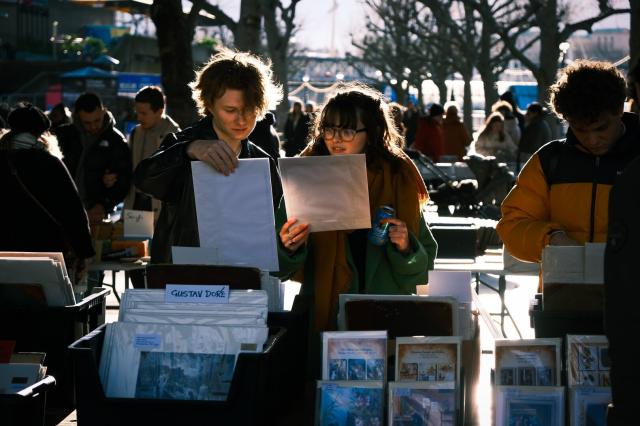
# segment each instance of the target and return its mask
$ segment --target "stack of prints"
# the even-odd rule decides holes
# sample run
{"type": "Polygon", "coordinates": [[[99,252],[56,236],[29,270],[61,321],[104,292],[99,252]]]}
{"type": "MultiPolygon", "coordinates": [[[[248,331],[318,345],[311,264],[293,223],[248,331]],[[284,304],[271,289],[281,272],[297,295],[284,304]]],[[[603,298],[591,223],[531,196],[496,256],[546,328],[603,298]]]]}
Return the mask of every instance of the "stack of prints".
{"type": "Polygon", "coordinates": [[[384,385],[386,378],[387,346],[387,331],[373,331],[351,332],[343,332],[323,332],[322,380],[318,381],[317,421],[320,426],[344,426],[356,424],[369,425],[384,425],[384,385]]]}
{"type": "Polygon", "coordinates": [[[570,426],[602,426],[606,425],[606,412],[607,406],[611,401],[609,348],[606,336],[567,335],[567,380],[569,388],[570,408],[570,426]]]}
{"type": "Polygon", "coordinates": [[[268,335],[266,324],[267,310],[267,295],[263,290],[229,291],[228,286],[182,286],[169,284],[166,290],[127,290],[124,294],[120,305],[119,321],[107,325],[100,363],[100,375],[106,397],[155,399],[208,400],[225,400],[231,384],[238,354],[242,352],[261,352],[268,335]]]}
{"type": "Polygon", "coordinates": [[[389,382],[389,425],[396,425],[414,424],[452,426],[456,424],[457,403],[457,392],[460,382],[460,357],[461,337],[433,337],[416,336],[412,337],[398,337],[396,341],[396,382],[389,382]]]}
{"type": "Polygon", "coordinates": [[[508,426],[517,424],[559,426],[564,425],[564,389],[560,384],[560,359],[561,339],[527,339],[523,340],[496,340],[495,357],[495,374],[496,387],[495,402],[496,426],[508,426]]]}
{"type": "MultiPolygon", "coordinates": [[[[41,287],[44,300],[29,300],[33,303],[42,303],[52,307],[61,307],[75,304],[76,300],[71,282],[67,270],[62,253],[46,252],[0,252],[0,283],[11,285],[36,285],[41,287]]],[[[31,291],[25,291],[25,296],[35,298],[31,291]]]]}

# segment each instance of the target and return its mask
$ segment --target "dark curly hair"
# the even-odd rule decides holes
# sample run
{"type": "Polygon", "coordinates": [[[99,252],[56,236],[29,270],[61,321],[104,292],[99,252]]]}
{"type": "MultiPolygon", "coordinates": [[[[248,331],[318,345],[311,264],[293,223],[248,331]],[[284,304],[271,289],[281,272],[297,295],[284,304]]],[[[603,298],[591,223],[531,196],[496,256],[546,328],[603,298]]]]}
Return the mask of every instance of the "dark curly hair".
{"type": "Polygon", "coordinates": [[[558,80],[550,87],[550,107],[559,118],[592,122],[597,120],[603,112],[618,114],[622,110],[626,95],[626,85],[625,78],[613,64],[604,61],[582,60],[577,60],[562,70],[558,80]]]}
{"type": "Polygon", "coordinates": [[[400,155],[403,139],[393,123],[393,119],[388,106],[382,97],[381,93],[365,85],[351,82],[342,84],[333,96],[326,102],[321,111],[315,118],[313,129],[309,136],[309,145],[312,155],[329,155],[328,151],[321,133],[322,127],[327,124],[338,127],[356,129],[359,119],[366,129],[368,141],[365,150],[368,166],[373,165],[379,159],[387,159],[393,166],[399,166],[403,160],[400,155]]]}

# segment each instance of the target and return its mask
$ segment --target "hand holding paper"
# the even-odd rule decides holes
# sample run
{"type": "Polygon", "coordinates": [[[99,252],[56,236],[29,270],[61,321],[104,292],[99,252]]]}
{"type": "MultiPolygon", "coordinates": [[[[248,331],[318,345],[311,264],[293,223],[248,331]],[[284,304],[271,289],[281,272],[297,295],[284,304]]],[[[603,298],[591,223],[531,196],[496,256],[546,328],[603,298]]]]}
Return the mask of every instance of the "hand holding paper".
{"type": "Polygon", "coordinates": [[[237,168],[238,164],[238,159],[236,154],[226,142],[219,140],[195,140],[188,145],[187,149],[187,153],[190,158],[202,161],[210,165],[217,171],[227,176],[237,168]]]}
{"type": "Polygon", "coordinates": [[[301,246],[305,244],[308,239],[309,233],[309,224],[297,224],[298,222],[296,218],[291,218],[283,225],[279,233],[280,240],[286,249],[291,253],[297,251],[301,246]]]}

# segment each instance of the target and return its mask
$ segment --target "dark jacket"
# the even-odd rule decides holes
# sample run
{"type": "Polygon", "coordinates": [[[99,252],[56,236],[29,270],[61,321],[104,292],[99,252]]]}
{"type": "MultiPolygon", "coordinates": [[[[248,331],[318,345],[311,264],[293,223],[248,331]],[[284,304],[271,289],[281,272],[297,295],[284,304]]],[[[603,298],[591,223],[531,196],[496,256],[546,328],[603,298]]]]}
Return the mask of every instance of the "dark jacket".
{"type": "Polygon", "coordinates": [[[101,133],[90,146],[83,146],[83,137],[79,128],[74,124],[60,126],[57,131],[57,138],[64,157],[63,161],[76,182],[80,194],[86,208],[89,209],[97,204],[101,204],[107,212],[112,210],[116,205],[123,201],[129,191],[131,183],[132,165],[130,150],[122,133],[113,127],[113,120],[109,112],[105,116],[105,123],[101,133]],[[104,174],[108,172],[117,174],[117,180],[113,187],[107,188],[102,181],[104,174]]]}
{"type": "MultiPolygon", "coordinates": [[[[171,246],[199,246],[199,239],[193,183],[191,175],[191,161],[186,152],[187,144],[198,139],[218,139],[213,129],[210,117],[205,117],[193,126],[186,129],[179,133],[167,136],[156,153],[139,164],[134,173],[134,183],[138,189],[162,201],[162,209],[156,225],[152,243],[151,254],[153,263],[164,263],[171,262],[171,246]]],[[[275,212],[282,194],[282,188],[275,162],[266,152],[247,140],[243,140],[239,158],[269,158],[271,169],[271,185],[275,212]]]]}
{"type": "Polygon", "coordinates": [[[547,124],[543,115],[539,115],[526,126],[520,140],[519,149],[520,152],[529,156],[551,140],[551,132],[548,124],[547,124]]]}
{"type": "Polygon", "coordinates": [[[274,113],[268,112],[263,119],[257,122],[255,127],[248,139],[270,155],[274,160],[280,157],[280,140],[277,132],[274,126],[276,123],[276,119],[274,113]]]}
{"type": "Polygon", "coordinates": [[[0,163],[1,197],[8,202],[0,210],[0,251],[27,251],[66,252],[71,248],[78,258],[92,257],[94,253],[86,214],[73,181],[62,161],[43,150],[33,149],[21,149],[19,150],[0,150],[0,163]]]}
{"type": "Polygon", "coordinates": [[[287,157],[292,157],[298,154],[306,147],[308,134],[310,129],[310,118],[308,114],[302,112],[295,126],[294,123],[292,114],[289,115],[285,124],[285,129],[284,133],[286,142],[284,146],[287,157]]]}

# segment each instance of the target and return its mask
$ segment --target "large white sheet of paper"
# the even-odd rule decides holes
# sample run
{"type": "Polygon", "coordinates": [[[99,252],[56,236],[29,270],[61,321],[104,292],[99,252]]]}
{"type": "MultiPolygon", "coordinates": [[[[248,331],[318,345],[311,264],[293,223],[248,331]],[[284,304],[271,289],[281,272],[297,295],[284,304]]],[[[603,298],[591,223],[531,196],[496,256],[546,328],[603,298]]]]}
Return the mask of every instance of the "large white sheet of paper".
{"type": "Polygon", "coordinates": [[[296,218],[301,223],[309,223],[311,232],[371,228],[371,223],[365,154],[350,155],[320,156],[285,158],[279,159],[279,163],[288,218],[296,218]]]}
{"type": "Polygon", "coordinates": [[[228,176],[222,175],[203,162],[192,162],[192,173],[200,243],[200,247],[211,249],[211,264],[256,267],[262,270],[275,271],[279,269],[277,256],[276,239],[270,176],[269,159],[240,159],[237,169],[228,176]]]}

